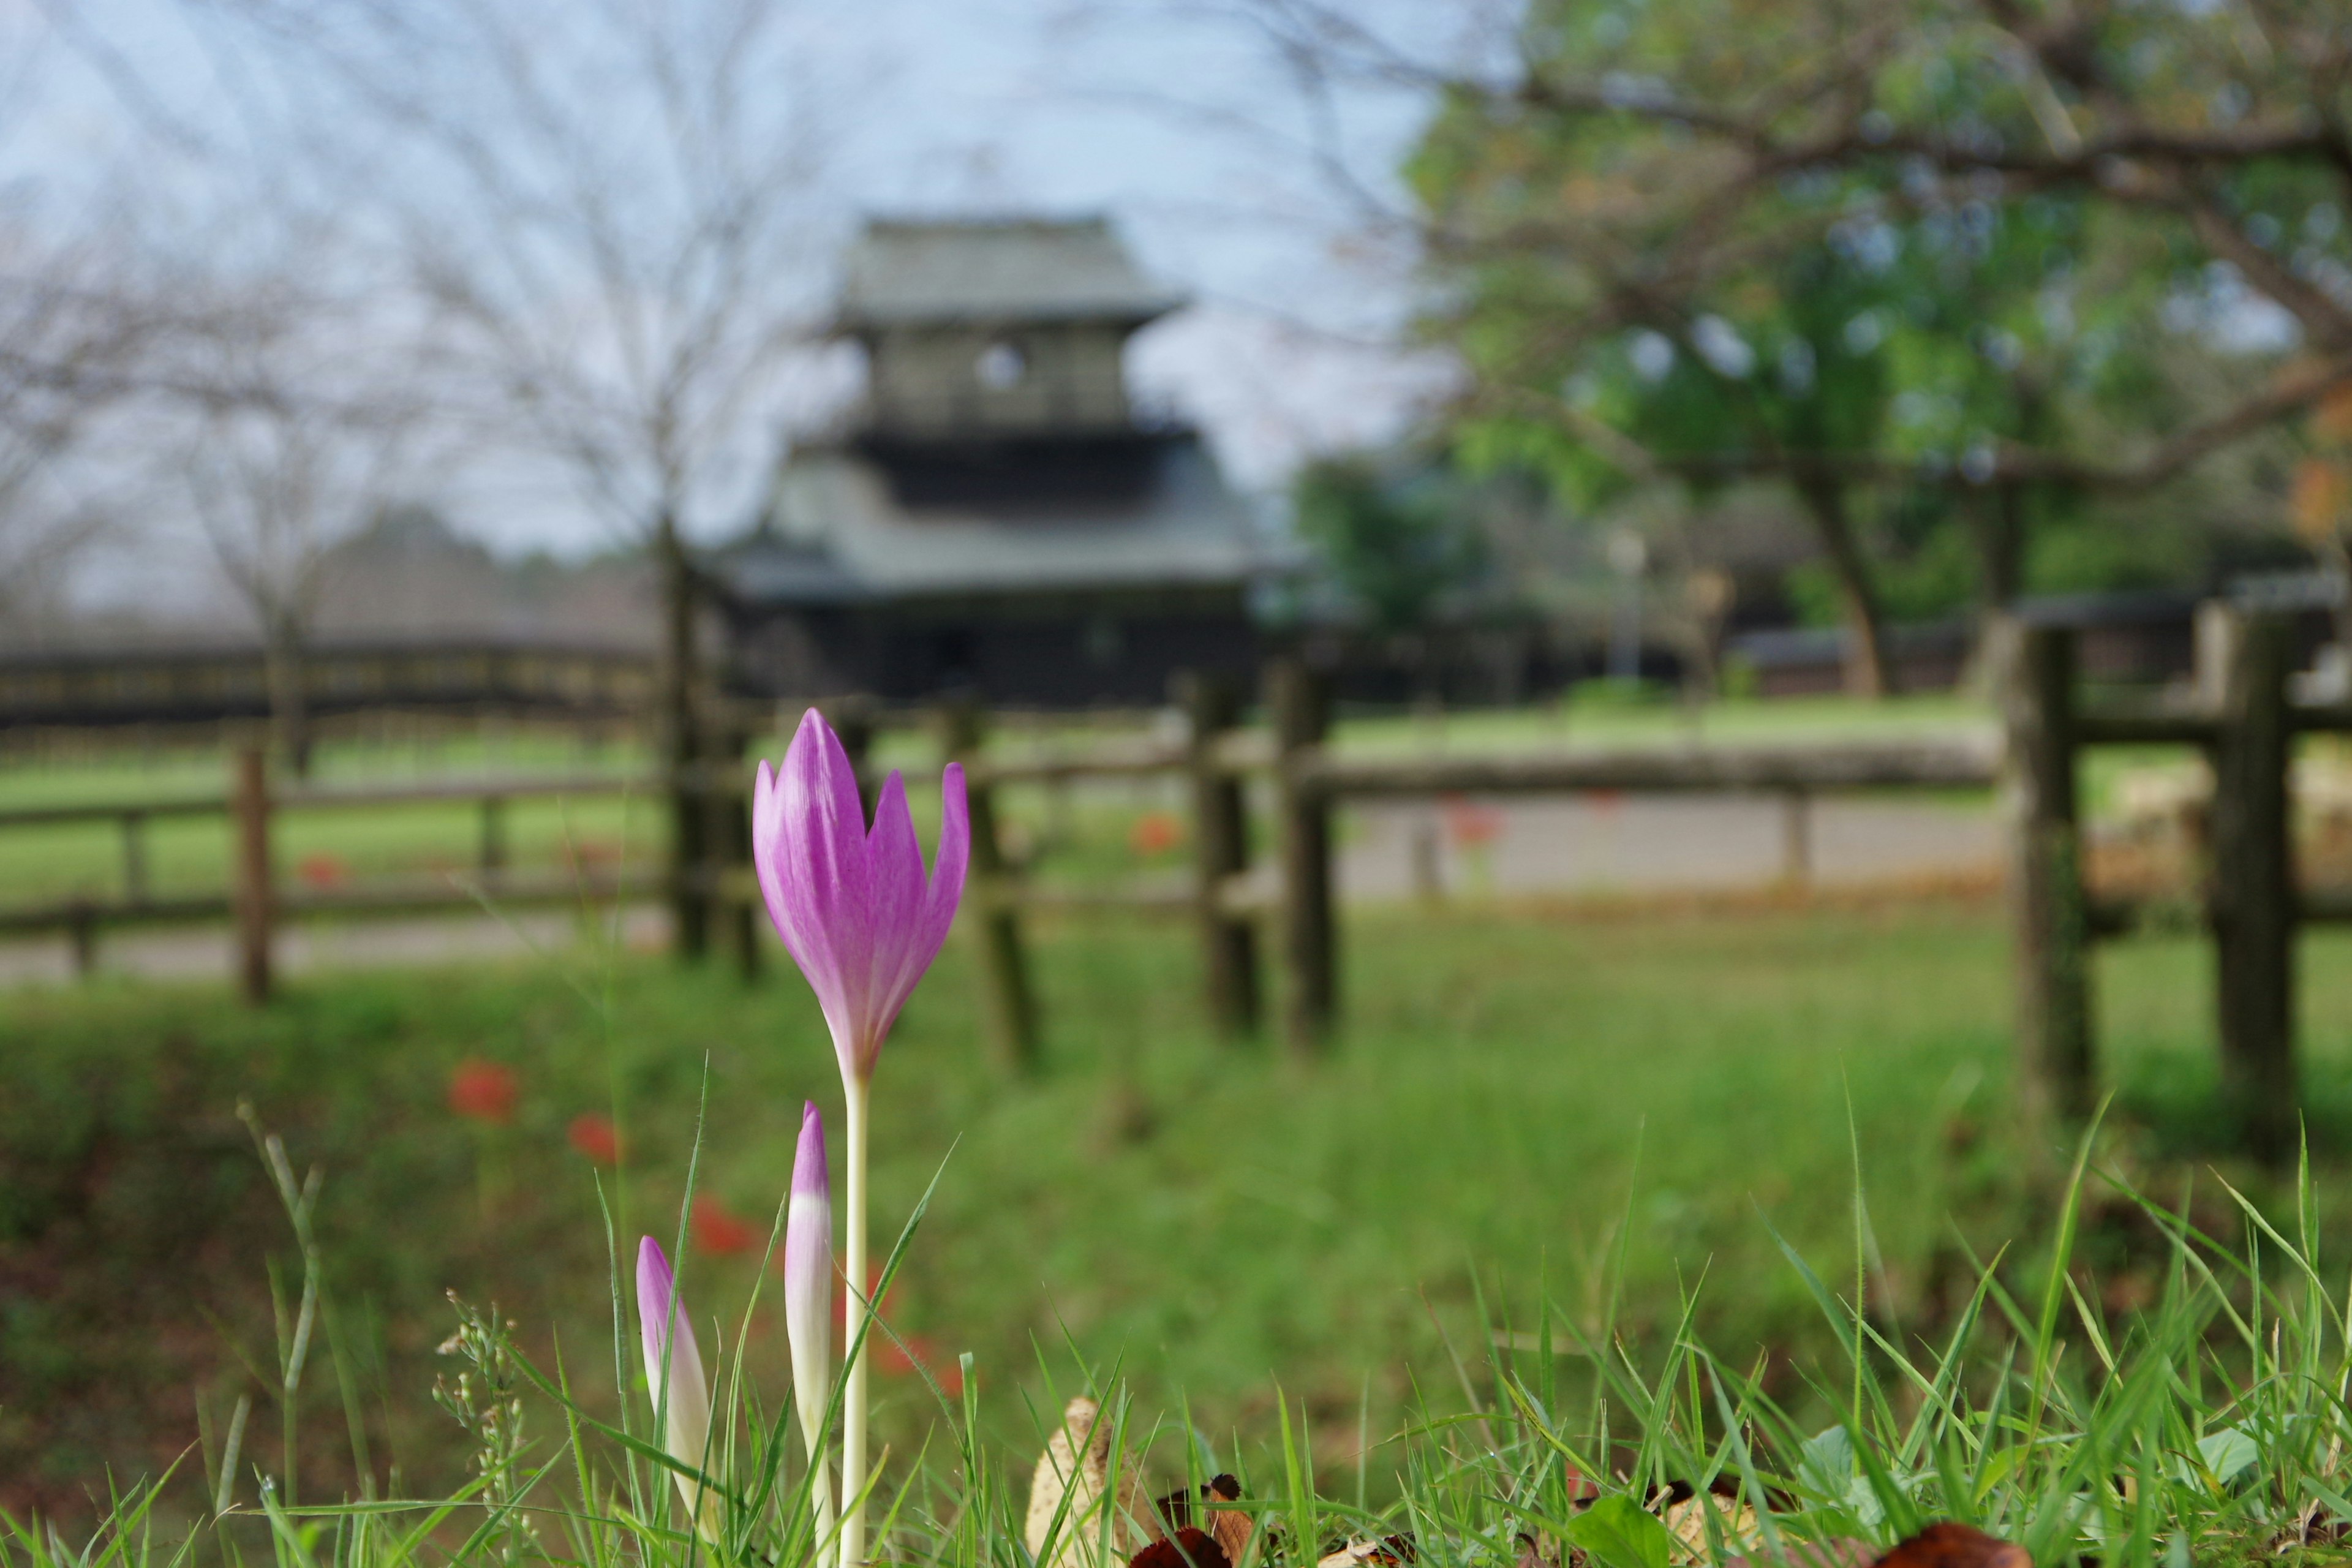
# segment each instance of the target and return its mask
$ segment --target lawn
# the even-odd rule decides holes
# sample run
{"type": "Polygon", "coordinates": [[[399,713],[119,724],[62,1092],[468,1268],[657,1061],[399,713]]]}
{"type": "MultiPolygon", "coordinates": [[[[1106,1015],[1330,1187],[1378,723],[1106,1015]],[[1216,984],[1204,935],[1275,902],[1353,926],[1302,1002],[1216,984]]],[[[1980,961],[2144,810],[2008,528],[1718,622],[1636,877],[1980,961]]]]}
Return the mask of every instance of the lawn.
{"type": "MultiPolygon", "coordinates": [[[[1446,1345],[1475,1359],[1480,1308],[1523,1321],[1538,1289],[1580,1318],[1598,1310],[1612,1247],[1622,1240],[1629,1327],[1655,1336],[1702,1279],[1700,1322],[1722,1355],[1822,1351],[1822,1331],[1769,1226],[1838,1277],[1852,1278],[1855,1160],[1868,1191],[1874,1313],[1906,1333],[1945,1321],[1969,1272],[1963,1246],[2035,1245],[2048,1219],[2021,1176],[2032,1161],[2009,1110],[2003,932],[1990,903],[1948,902],[1768,914],[1362,913],[1348,924],[1346,1039],[1312,1066],[1215,1043],[1201,1027],[1192,952],[1176,928],[1045,924],[1036,951],[1051,1037],[1043,1077],[1008,1082],[979,1047],[971,973],[959,940],[908,1010],[877,1087],[876,1214],[894,1226],[938,1174],[937,1194],[887,1314],[935,1371],[974,1354],[984,1430],[1020,1450],[1045,1366],[1118,1363],[1147,1409],[1185,1401],[1204,1429],[1265,1436],[1280,1388],[1303,1401],[1335,1464],[1351,1457],[1360,1419],[1386,1430],[1420,1381],[1452,1377],[1446,1345]]],[[[759,1263],[728,1219],[762,1230],[784,1187],[800,1098],[837,1105],[836,1075],[810,997],[781,962],[760,988],[641,957],[311,981],[255,1015],[212,988],[119,984],[0,997],[9,1091],[0,1105],[0,1505],[72,1507],[96,1476],[158,1468],[196,1436],[199,1403],[216,1425],[271,1359],[270,1259],[283,1279],[290,1248],[235,1107],[243,1097],[325,1181],[319,1219],[358,1419],[414,1492],[455,1480],[455,1431],[427,1401],[450,1290],[500,1307],[536,1356],[562,1362],[591,1402],[612,1398],[611,1310],[597,1183],[624,1235],[673,1233],[701,1115],[700,1190],[716,1203],[687,1252],[685,1287],[701,1319],[734,1324],[759,1263]],[[510,1066],[521,1089],[511,1126],[467,1122],[448,1109],[450,1073],[469,1059],[510,1066]],[[615,1114],[625,1162],[603,1173],[566,1142],[574,1117],[615,1114]]],[[[2190,942],[2120,948],[2102,961],[2103,1029],[2123,1103],[2110,1157],[2162,1183],[2196,1166],[2213,1137],[2203,962],[2190,942]]],[[[2347,1187],[2335,1152],[2352,1145],[2352,942],[2336,933],[2305,942],[2309,1096],[2329,1196],[2347,1187]]],[[[322,1363],[306,1385],[313,1489],[333,1486],[346,1415],[322,1363]]],[[[905,1455],[929,1420],[921,1382],[886,1365],[877,1429],[905,1455]]],[[[2116,1279],[2137,1267],[2128,1225],[2092,1226],[2085,1245],[2116,1279]]],[[[766,1307],[751,1320],[751,1359],[781,1389],[782,1335],[766,1307]]]]}

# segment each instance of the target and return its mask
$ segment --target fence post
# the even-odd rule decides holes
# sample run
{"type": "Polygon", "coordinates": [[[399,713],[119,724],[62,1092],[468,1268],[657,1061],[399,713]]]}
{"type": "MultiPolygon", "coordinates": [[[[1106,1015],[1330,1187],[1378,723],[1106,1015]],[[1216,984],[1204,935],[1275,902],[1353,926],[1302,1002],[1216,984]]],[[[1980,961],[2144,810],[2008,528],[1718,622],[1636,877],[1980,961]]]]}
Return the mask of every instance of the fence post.
{"type": "Polygon", "coordinates": [[[1038,1017],[1022,938],[1013,876],[1003,854],[994,811],[993,794],[983,774],[973,776],[984,737],[984,719],[975,698],[961,697],[950,700],[943,709],[942,723],[947,756],[966,764],[970,844],[970,880],[978,923],[978,939],[988,1030],[997,1058],[1009,1070],[1026,1075],[1038,1067],[1038,1017]]]}
{"type": "Polygon", "coordinates": [[[1305,777],[1303,764],[1318,752],[1328,729],[1328,705],[1321,681],[1300,659],[1282,658],[1270,663],[1265,673],[1266,700],[1277,751],[1275,784],[1279,841],[1281,957],[1286,974],[1282,1034],[1290,1051],[1302,1056],[1318,1054],[1328,1043],[1337,1016],[1336,943],[1332,903],[1329,803],[1305,777]]]}
{"type": "Polygon", "coordinates": [[[860,793],[862,808],[870,827],[877,793],[869,775],[869,760],[876,727],[871,705],[862,698],[843,699],[827,716],[850,763],[860,793]]]}
{"type": "Polygon", "coordinates": [[[503,871],[507,864],[506,801],[501,795],[488,795],[482,797],[480,805],[478,857],[478,871],[486,886],[493,882],[503,871]]]}
{"type": "Polygon", "coordinates": [[[694,701],[679,697],[676,708],[666,715],[671,827],[670,861],[668,878],[675,952],[682,961],[699,962],[709,948],[711,900],[704,880],[709,860],[709,816],[702,754],[703,730],[694,701]]]}
{"type": "Polygon", "coordinates": [[[762,955],[759,937],[761,901],[743,889],[751,866],[751,830],[743,764],[751,736],[738,715],[714,710],[703,729],[709,748],[701,767],[706,805],[706,858],[701,882],[742,980],[749,984],[760,979],[762,955]]]}
{"type": "Polygon", "coordinates": [[[2198,627],[2219,679],[2220,722],[2213,760],[2210,911],[2216,946],[2218,1009],[2225,1092],[2241,1116],[2250,1152],[2273,1163],[2293,1154],[2297,1125],[2297,1090],[2294,1040],[2295,911],[2288,773],[2292,746],[2286,689],[2292,662],[2291,629],[2283,616],[2248,614],[2218,603],[2203,607],[2198,627]]]}
{"type": "Polygon", "coordinates": [[[86,979],[96,971],[98,933],[95,907],[88,898],[77,896],[68,904],[67,925],[73,973],[77,979],[86,979]]]}
{"type": "Polygon", "coordinates": [[[1783,790],[1780,800],[1782,867],[1780,879],[1785,889],[1800,894],[1809,894],[1812,884],[1812,802],[1811,793],[1802,789],[1783,790]]]}
{"type": "Polygon", "coordinates": [[[2070,629],[2004,619],[1994,627],[2006,740],[2003,784],[2011,840],[2009,887],[2016,963],[2016,1025],[2021,1098],[2031,1119],[2041,1126],[2087,1116],[2093,1098],[2094,1058],[2087,965],[2088,937],[2077,805],[2074,638],[2070,629]]]}
{"type": "Polygon", "coordinates": [[[120,819],[121,844],[124,895],[126,902],[135,906],[148,902],[149,889],[144,831],[146,814],[134,809],[124,811],[120,819]]]}
{"type": "Polygon", "coordinates": [[[1194,827],[1196,917],[1201,935],[1208,1004],[1214,1026],[1227,1037],[1240,1038],[1255,1033],[1260,1016],[1255,932],[1253,921],[1226,909],[1226,887],[1249,868],[1247,802],[1242,781],[1215,765],[1217,742],[1236,725],[1240,703],[1232,681],[1218,676],[1180,671],[1172,691],[1188,721],[1187,755],[1194,827]]]}
{"type": "Polygon", "coordinates": [[[248,744],[237,755],[231,800],[235,834],[233,891],[242,994],[248,1003],[258,1005],[268,999],[272,987],[272,903],[269,802],[266,756],[261,747],[248,744]]]}

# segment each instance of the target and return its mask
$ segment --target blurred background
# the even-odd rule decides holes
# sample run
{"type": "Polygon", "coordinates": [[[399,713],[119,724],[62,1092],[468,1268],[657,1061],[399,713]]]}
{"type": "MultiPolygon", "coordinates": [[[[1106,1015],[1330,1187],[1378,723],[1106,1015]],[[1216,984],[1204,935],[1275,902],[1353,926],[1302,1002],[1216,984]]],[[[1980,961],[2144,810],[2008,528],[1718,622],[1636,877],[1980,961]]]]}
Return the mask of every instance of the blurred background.
{"type": "MultiPolygon", "coordinates": [[[[0,1505],[73,1511],[101,1473],[203,1472],[239,1408],[295,1409],[311,1492],[454,1485],[463,1446],[429,1398],[450,1289],[515,1317],[524,1344],[612,1401],[604,1221],[673,1235],[699,1128],[686,1288],[733,1328],[751,1296],[803,1097],[838,1100],[819,1018],[758,909],[742,805],[751,769],[821,704],[874,786],[902,767],[928,843],[948,757],[975,782],[975,890],[882,1068],[877,1153],[881,1223],[894,1228],[955,1148],[894,1298],[883,1426],[908,1453],[971,1352],[992,1433],[1025,1451],[1050,1392],[1116,1373],[1244,1451],[1288,1392],[1328,1467],[1369,1470],[1423,1381],[1541,1298],[1635,1335],[1668,1331],[1701,1272],[1700,1321],[1799,1376],[1822,1331],[1773,1227],[1864,1291],[1889,1336],[1937,1333],[1974,1256],[2041,1245],[2050,1153],[2109,1095],[2102,1158],[2152,1182],[2220,1163],[2259,1193],[2303,1136],[2336,1187],[2352,1108],[2352,30],[2330,4],[1524,0],[0,0],[0,1505]],[[333,1352],[289,1389],[275,1357],[298,1256],[239,1105],[318,1171],[333,1352]]],[[[2087,1222],[2118,1318],[2155,1288],[2153,1236],[2120,1199],[2087,1222]]],[[[744,1353],[782,1398],[782,1332],[764,1304],[742,1316],[744,1353]]]]}

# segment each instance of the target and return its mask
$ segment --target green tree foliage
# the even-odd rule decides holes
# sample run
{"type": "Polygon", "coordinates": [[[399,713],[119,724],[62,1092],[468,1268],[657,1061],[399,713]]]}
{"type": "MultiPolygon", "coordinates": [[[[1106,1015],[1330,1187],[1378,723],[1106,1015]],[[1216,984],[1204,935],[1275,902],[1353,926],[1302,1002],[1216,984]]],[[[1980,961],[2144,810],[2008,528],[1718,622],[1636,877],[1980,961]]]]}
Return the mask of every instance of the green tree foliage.
{"type": "Polygon", "coordinates": [[[1385,474],[1369,458],[1352,456],[1309,464],[1295,483],[1296,515],[1300,534],[1323,559],[1339,586],[1384,631],[1402,631],[1423,624],[1446,595],[1471,585],[1486,568],[1487,553],[1461,499],[1443,473],[1433,471],[1401,479],[1385,474]]]}
{"type": "Polygon", "coordinates": [[[1444,292],[1430,324],[1473,372],[1459,441],[1474,460],[1536,468],[1584,509],[1658,481],[1704,488],[1764,474],[1787,482],[1818,531],[1826,578],[1867,664],[1885,595],[1949,599],[1959,558],[1979,599],[1999,605],[2025,584],[2037,530],[2072,536],[2075,563],[2100,555],[2082,536],[2127,513],[2097,502],[2172,482],[2222,448],[2276,426],[2351,376],[2352,33],[2339,5],[2265,0],[2200,6],[1937,0],[1862,8],[1831,0],[1662,0],[1603,5],[1538,0],[1524,21],[1516,68],[1446,82],[1443,109],[1408,166],[1444,292]],[[1864,545],[1894,540],[1919,563],[1890,574],[1864,545]]]}

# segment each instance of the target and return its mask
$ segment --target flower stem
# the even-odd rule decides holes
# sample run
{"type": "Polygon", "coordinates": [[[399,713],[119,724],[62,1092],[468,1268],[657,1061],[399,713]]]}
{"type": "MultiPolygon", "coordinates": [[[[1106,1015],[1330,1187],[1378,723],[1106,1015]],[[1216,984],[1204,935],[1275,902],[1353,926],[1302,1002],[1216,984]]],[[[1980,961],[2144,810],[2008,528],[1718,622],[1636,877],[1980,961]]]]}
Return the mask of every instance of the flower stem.
{"type": "Polygon", "coordinates": [[[845,1080],[846,1152],[845,1272],[848,1287],[848,1309],[845,1325],[849,1340],[849,1358],[845,1369],[844,1432],[841,1490],[840,1568],[862,1568],[865,1556],[863,1493],[866,1483],[866,1359],[859,1338],[871,1309],[867,1301],[866,1180],[869,1079],[852,1078],[845,1080]]]}

